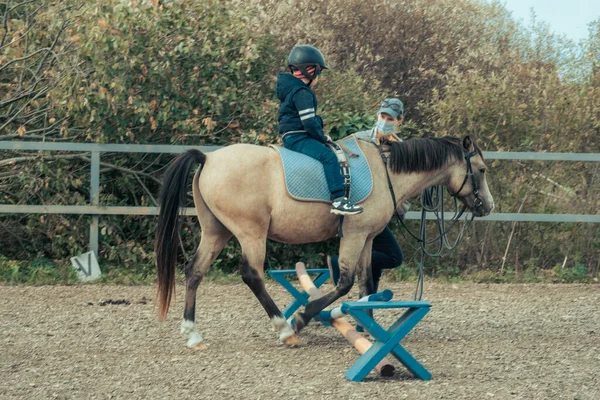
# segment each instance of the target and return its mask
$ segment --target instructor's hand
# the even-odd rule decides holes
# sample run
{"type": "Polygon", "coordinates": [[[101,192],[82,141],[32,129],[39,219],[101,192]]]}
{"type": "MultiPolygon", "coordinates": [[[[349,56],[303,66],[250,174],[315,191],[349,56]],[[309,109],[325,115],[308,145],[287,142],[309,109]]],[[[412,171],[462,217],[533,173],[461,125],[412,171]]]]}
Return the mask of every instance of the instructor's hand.
{"type": "Polygon", "coordinates": [[[327,142],[333,142],[332,138],[328,135],[325,135],[326,141],[327,142]]]}

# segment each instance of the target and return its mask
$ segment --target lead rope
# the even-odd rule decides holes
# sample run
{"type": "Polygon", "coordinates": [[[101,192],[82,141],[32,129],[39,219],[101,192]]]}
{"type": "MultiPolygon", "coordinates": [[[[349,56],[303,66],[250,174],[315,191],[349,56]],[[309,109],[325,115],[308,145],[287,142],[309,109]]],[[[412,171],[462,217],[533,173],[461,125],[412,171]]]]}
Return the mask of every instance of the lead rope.
{"type": "Polygon", "coordinates": [[[383,161],[389,188],[392,199],[394,210],[394,215],[398,221],[414,239],[421,243],[421,260],[418,265],[418,276],[417,283],[413,297],[415,301],[420,301],[422,298],[424,290],[424,264],[425,248],[424,244],[426,239],[426,233],[422,227],[425,227],[426,211],[425,207],[422,209],[421,224],[421,238],[416,237],[405,225],[397,210],[397,202],[389,174],[388,167],[388,159],[382,150],[381,146],[377,146],[381,157],[383,161]]]}

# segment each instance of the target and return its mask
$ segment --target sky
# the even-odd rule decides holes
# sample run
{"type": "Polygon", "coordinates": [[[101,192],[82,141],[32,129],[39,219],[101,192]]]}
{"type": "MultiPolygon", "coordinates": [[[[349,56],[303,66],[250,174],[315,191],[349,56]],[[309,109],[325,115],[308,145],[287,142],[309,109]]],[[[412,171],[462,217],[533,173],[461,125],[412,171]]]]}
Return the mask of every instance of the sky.
{"type": "Polygon", "coordinates": [[[577,41],[588,37],[588,29],[587,24],[600,17],[600,0],[500,0],[512,14],[515,19],[520,19],[527,25],[529,25],[531,14],[531,9],[535,10],[536,18],[549,24],[551,29],[558,34],[564,34],[570,39],[577,41]]]}

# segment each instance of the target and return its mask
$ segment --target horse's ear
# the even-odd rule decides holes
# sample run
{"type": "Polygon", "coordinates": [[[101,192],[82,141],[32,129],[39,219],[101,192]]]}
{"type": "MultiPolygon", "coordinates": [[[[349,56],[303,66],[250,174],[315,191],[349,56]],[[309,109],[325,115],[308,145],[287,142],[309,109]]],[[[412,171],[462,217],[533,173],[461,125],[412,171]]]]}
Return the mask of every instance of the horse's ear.
{"type": "Polygon", "coordinates": [[[473,142],[469,135],[467,135],[463,140],[463,146],[465,150],[469,152],[473,150],[473,142]]]}

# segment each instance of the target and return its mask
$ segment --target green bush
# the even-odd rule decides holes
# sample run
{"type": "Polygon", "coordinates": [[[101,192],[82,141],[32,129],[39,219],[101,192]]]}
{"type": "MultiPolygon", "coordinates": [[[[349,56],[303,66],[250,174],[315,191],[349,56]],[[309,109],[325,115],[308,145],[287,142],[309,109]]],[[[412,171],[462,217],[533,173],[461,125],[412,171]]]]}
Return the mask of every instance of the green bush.
{"type": "MultiPolygon", "coordinates": [[[[380,98],[397,95],[405,102],[408,120],[403,135],[474,135],[484,150],[600,152],[600,100],[600,19],[590,26],[590,38],[579,46],[552,35],[542,24],[526,27],[514,21],[501,3],[470,0],[422,0],[365,2],[360,0],[281,1],[269,0],[145,1],[91,0],[87,2],[39,0],[10,9],[0,51],[0,140],[57,140],[83,142],[188,144],[277,143],[277,100],[274,94],[276,73],[284,69],[287,52],[297,43],[312,43],[323,50],[331,66],[316,89],[327,132],[337,138],[372,126],[380,98]]],[[[475,221],[458,250],[443,259],[427,259],[426,274],[452,276],[484,270],[502,280],[511,275],[532,280],[539,270],[566,281],[597,277],[600,234],[597,224],[518,224],[475,221]],[[553,270],[569,255],[565,268],[553,270]]],[[[499,212],[539,212],[595,214],[600,204],[598,181],[600,166],[594,163],[524,162],[489,162],[491,187],[499,212]]],[[[68,257],[87,251],[89,216],[1,215],[0,220],[0,253],[4,260],[1,281],[24,282],[60,267],[68,257]],[[41,268],[30,263],[42,259],[55,260],[56,267],[41,268]]],[[[0,151],[0,196],[3,204],[88,204],[89,154],[44,152],[38,154],[0,151]]],[[[100,261],[108,276],[125,283],[148,282],[154,278],[153,240],[155,217],[101,217],[100,261]]],[[[102,154],[101,205],[153,206],[160,187],[160,178],[172,155],[134,155],[102,154]]],[[[324,243],[293,247],[274,243],[268,245],[268,266],[289,268],[298,258],[322,267],[326,255],[337,251],[336,239],[324,243]]],[[[188,257],[198,244],[200,232],[195,218],[184,218],[181,243],[188,257]]],[[[234,273],[239,262],[239,246],[232,240],[213,268],[234,273]]],[[[405,239],[400,239],[407,265],[415,266],[419,256],[405,239]]],[[[400,279],[407,279],[413,266],[398,272],[400,279]]],[[[0,5],[0,16],[8,11],[8,3],[0,5]]]]}
{"type": "Polygon", "coordinates": [[[54,284],[59,283],[66,284],[78,281],[76,272],[71,265],[64,263],[58,264],[48,259],[35,259],[31,261],[17,260],[10,260],[0,255],[0,282],[5,282],[11,284],[19,284],[23,283],[30,284],[54,284]]]}
{"type": "Polygon", "coordinates": [[[589,281],[588,271],[586,266],[582,264],[578,264],[573,267],[569,267],[565,268],[559,265],[556,266],[553,270],[555,276],[555,280],[559,282],[563,282],[568,283],[576,282],[589,281]]]}

